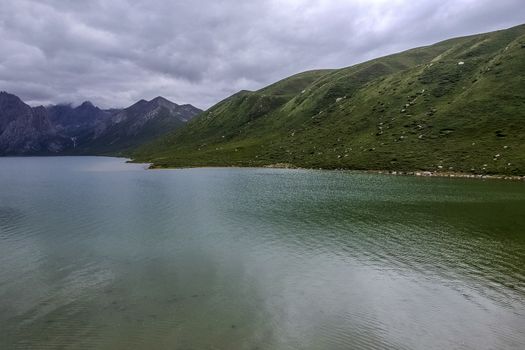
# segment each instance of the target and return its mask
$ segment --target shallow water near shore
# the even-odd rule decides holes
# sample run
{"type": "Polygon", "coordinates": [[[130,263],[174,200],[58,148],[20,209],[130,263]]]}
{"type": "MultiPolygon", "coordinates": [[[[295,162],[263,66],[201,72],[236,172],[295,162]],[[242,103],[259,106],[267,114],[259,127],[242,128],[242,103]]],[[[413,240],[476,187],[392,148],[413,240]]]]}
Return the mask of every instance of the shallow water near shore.
{"type": "Polygon", "coordinates": [[[373,174],[329,171],[225,168],[148,170],[142,164],[126,164],[124,159],[92,157],[64,157],[56,158],[0,158],[0,349],[455,349],[525,349],[525,186],[523,182],[388,176],[373,174]]]}

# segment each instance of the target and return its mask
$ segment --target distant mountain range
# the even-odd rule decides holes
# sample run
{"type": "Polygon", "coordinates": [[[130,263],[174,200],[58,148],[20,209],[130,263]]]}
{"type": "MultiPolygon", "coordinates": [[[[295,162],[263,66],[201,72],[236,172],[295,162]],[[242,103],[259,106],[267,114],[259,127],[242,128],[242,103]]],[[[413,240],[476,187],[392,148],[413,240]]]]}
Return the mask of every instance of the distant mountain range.
{"type": "Polygon", "coordinates": [[[429,46],[410,50],[341,69],[311,71],[292,76],[258,91],[242,91],[218,103],[182,128],[135,152],[135,160],[150,162],[159,167],[198,166],[292,166],[314,168],[364,169],[413,171],[460,172],[491,174],[525,175],[525,24],[506,30],[452,39],[429,46]]]}
{"type": "Polygon", "coordinates": [[[153,140],[182,126],[203,111],[191,105],[178,105],[162,97],[158,97],[150,101],[142,100],[125,109],[117,109],[103,110],[95,106],[90,102],[86,102],[76,107],[69,105],[59,105],[31,107],[26,104],[17,96],[4,92],[0,92],[0,155],[36,155],[71,154],[125,154],[135,147],[153,140]]]}

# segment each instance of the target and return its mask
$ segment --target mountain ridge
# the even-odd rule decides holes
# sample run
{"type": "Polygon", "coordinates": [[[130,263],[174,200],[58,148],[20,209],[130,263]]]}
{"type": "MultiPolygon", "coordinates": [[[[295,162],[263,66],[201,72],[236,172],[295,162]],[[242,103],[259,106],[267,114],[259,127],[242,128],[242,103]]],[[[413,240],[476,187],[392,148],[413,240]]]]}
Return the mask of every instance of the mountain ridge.
{"type": "Polygon", "coordinates": [[[60,152],[69,145],[71,141],[64,137],[58,134],[48,117],[46,108],[42,106],[32,108],[24,103],[19,97],[3,91],[0,94],[0,155],[4,154],[33,153],[60,152]]]}
{"type": "Polygon", "coordinates": [[[112,123],[94,142],[88,143],[85,146],[89,153],[94,150],[102,154],[124,154],[143,143],[161,136],[170,131],[181,127],[194,117],[203,111],[191,105],[179,105],[159,96],[149,101],[145,100],[141,100],[130,106],[112,114],[112,123]]]}
{"type": "Polygon", "coordinates": [[[0,95],[0,155],[120,155],[145,142],[149,141],[183,125],[202,111],[190,105],[178,105],[159,95],[150,101],[142,100],[127,108],[121,109],[101,109],[88,100],[75,107],[67,103],[55,105],[31,107],[23,102],[18,96],[2,91],[0,95]]]}

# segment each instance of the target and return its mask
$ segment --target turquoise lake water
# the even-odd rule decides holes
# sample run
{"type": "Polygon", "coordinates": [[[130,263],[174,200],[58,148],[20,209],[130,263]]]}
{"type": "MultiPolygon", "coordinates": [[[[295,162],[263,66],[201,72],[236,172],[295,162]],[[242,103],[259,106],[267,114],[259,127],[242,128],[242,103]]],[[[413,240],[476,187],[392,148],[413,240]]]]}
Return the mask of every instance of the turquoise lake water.
{"type": "Polygon", "coordinates": [[[404,177],[333,171],[215,168],[168,170],[147,170],[141,164],[126,164],[122,158],[66,157],[58,158],[0,158],[0,349],[435,349],[525,349],[525,182],[404,177]]]}

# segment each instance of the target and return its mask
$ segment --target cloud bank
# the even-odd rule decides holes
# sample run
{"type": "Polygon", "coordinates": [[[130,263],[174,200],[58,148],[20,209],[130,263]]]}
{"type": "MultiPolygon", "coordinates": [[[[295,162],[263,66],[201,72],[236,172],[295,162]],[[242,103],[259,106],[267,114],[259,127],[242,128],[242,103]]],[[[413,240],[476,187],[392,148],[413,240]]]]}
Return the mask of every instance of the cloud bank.
{"type": "Polygon", "coordinates": [[[241,89],[257,89],[292,74],[309,69],[342,67],[387,54],[457,36],[502,29],[525,22],[525,7],[522,0],[429,0],[425,1],[399,0],[275,0],[257,1],[222,0],[154,0],[94,0],[86,1],[64,0],[0,0],[0,89],[15,93],[32,105],[90,100],[103,107],[124,107],[142,98],[150,99],[160,94],[178,103],[190,103],[201,108],[206,108],[241,89]]]}

